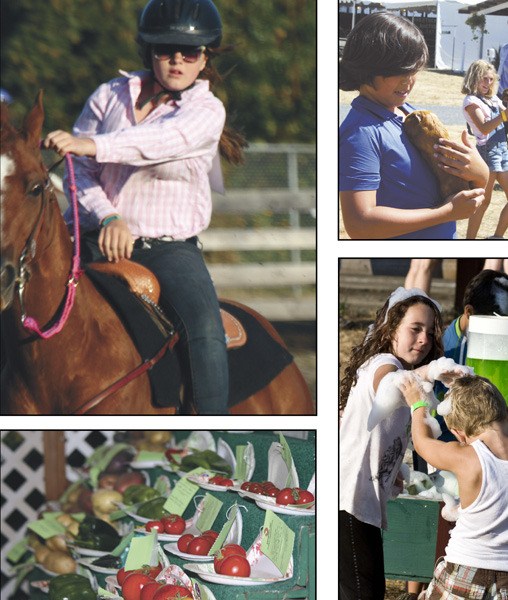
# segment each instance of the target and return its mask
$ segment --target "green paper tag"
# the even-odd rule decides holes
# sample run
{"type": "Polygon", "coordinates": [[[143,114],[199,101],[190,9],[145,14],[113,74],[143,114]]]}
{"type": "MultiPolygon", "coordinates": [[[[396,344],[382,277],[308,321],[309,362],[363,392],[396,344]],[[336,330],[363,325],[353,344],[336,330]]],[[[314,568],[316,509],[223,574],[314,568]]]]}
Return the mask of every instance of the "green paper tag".
{"type": "Polygon", "coordinates": [[[181,478],[176,484],[162,508],[172,514],[182,515],[194,496],[196,492],[200,489],[199,486],[189,481],[185,478],[181,478]]]}
{"type": "Polygon", "coordinates": [[[170,494],[171,490],[171,486],[168,477],[165,475],[160,475],[157,479],[153,487],[161,496],[165,496],[170,494]]]}
{"type": "Polygon", "coordinates": [[[286,572],[293,550],[295,534],[293,530],[281,519],[276,514],[267,509],[262,532],[261,545],[261,550],[274,564],[283,576],[286,572]]]}
{"type": "Polygon", "coordinates": [[[142,450],[136,455],[135,460],[137,462],[166,462],[166,458],[164,452],[148,451],[142,450]]]}
{"type": "Polygon", "coordinates": [[[99,598],[118,598],[119,596],[100,587],[99,587],[97,591],[97,594],[99,598]]]}
{"type": "Polygon", "coordinates": [[[245,480],[247,472],[247,464],[245,460],[245,453],[247,449],[247,445],[241,445],[235,447],[236,461],[236,465],[235,470],[233,476],[234,479],[245,480]]]}
{"type": "Polygon", "coordinates": [[[110,553],[112,555],[116,557],[120,556],[123,552],[128,546],[133,538],[135,534],[135,532],[133,531],[125,537],[122,540],[110,553]]]}
{"type": "Polygon", "coordinates": [[[22,539],[22,540],[15,544],[7,554],[7,559],[13,563],[17,563],[21,559],[28,549],[28,544],[26,539],[22,539]]]}
{"type": "Polygon", "coordinates": [[[127,556],[125,566],[125,571],[139,569],[145,565],[154,566],[158,565],[157,532],[153,530],[150,534],[139,537],[133,537],[130,543],[130,549],[127,556]]]}
{"type": "Polygon", "coordinates": [[[197,529],[201,532],[209,530],[212,526],[224,503],[214,496],[206,493],[203,503],[203,509],[197,520],[196,525],[197,529]]]}
{"type": "Polygon", "coordinates": [[[82,512],[83,513],[72,513],[70,516],[75,520],[81,523],[85,518],[86,517],[86,513],[82,512]]]}
{"type": "Polygon", "coordinates": [[[286,487],[292,487],[293,482],[293,478],[291,473],[293,464],[293,460],[291,451],[288,445],[286,440],[282,434],[279,434],[279,440],[282,447],[282,457],[288,469],[288,476],[286,482],[286,487]]]}
{"type": "MultiPolygon", "coordinates": [[[[128,514],[123,510],[118,510],[109,514],[109,518],[111,521],[115,521],[120,519],[126,516],[128,514]]],[[[130,507],[131,509],[134,507],[130,507]]]]}
{"type": "Polygon", "coordinates": [[[53,536],[58,535],[64,534],[66,530],[65,527],[55,520],[53,519],[42,519],[31,523],[26,526],[44,539],[48,539],[53,536]]]}
{"type": "Polygon", "coordinates": [[[60,515],[64,514],[64,513],[60,511],[58,512],[43,512],[42,517],[43,519],[50,520],[56,520],[60,515]]]}
{"type": "Polygon", "coordinates": [[[238,510],[238,505],[234,504],[231,508],[228,519],[221,529],[217,538],[209,551],[208,555],[212,555],[218,550],[222,547],[232,527],[236,517],[238,510]]]}

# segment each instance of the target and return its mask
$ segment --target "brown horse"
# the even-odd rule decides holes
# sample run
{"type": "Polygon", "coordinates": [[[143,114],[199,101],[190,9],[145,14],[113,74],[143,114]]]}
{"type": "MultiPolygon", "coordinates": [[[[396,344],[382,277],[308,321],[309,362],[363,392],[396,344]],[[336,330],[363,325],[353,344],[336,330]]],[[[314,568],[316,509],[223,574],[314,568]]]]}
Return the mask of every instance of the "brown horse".
{"type": "MultiPolygon", "coordinates": [[[[84,404],[98,395],[115,381],[139,366],[142,361],[140,355],[116,312],[103,297],[85,273],[76,285],[74,302],[64,327],[56,334],[46,340],[26,330],[21,321],[24,314],[34,318],[44,327],[51,326],[61,313],[68,282],[73,253],[73,245],[49,180],[39,149],[44,116],[41,93],[33,108],[26,116],[20,132],[9,121],[6,105],[2,105],[1,126],[1,175],[2,179],[1,212],[2,410],[2,414],[74,414],[84,404]],[[20,257],[24,251],[26,258],[24,269],[30,275],[25,282],[20,271],[20,257]]],[[[307,386],[297,366],[292,362],[264,388],[231,408],[231,414],[315,414],[315,408],[307,386]]],[[[152,404],[149,377],[144,372],[90,410],[87,414],[175,414],[175,408],[159,408],[152,404]]],[[[268,321],[250,309],[242,308],[253,315],[270,335],[283,345],[282,341],[268,321]]]]}

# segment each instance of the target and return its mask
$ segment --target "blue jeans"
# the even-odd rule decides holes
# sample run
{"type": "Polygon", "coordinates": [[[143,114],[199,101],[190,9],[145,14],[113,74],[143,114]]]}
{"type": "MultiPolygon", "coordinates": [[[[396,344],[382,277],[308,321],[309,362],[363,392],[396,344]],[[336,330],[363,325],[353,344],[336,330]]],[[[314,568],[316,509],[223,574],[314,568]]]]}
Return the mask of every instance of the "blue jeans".
{"type": "Polygon", "coordinates": [[[186,398],[191,399],[198,414],[208,414],[223,415],[228,414],[229,379],[226,341],[216,292],[201,251],[193,241],[159,243],[148,249],[140,248],[137,243],[130,259],[142,264],[154,272],[161,286],[161,298],[160,303],[179,335],[180,359],[184,362],[182,370],[185,378],[186,398]]]}

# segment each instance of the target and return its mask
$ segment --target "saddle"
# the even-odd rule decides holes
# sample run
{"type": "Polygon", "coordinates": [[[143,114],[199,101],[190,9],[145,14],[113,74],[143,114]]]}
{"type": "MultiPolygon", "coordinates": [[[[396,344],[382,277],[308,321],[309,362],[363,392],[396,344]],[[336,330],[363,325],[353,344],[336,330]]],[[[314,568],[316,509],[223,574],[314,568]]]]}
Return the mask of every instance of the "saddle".
{"type": "MultiPolygon", "coordinates": [[[[118,263],[102,262],[93,262],[88,264],[88,268],[116,277],[128,286],[132,293],[142,300],[147,309],[154,318],[160,318],[164,319],[162,311],[159,307],[160,293],[160,285],[154,273],[139,263],[125,259],[118,263]]],[[[243,325],[231,314],[222,308],[220,309],[228,350],[241,347],[247,342],[247,335],[243,325]]]]}

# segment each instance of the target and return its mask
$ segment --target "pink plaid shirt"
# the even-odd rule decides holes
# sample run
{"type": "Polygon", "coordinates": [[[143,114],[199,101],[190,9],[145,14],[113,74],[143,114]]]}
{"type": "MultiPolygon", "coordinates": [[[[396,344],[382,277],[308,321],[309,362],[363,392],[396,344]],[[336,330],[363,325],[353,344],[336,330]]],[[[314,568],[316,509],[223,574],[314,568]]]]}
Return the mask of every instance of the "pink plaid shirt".
{"type": "MultiPolygon", "coordinates": [[[[192,88],[183,92],[181,100],[160,105],[139,124],[135,121],[134,106],[141,89],[142,78],[148,76],[147,72],[135,72],[101,85],[88,100],[74,127],[74,135],[91,138],[96,142],[97,152],[95,159],[82,157],[74,159],[78,197],[80,206],[80,223],[83,231],[97,229],[101,220],[110,213],[118,213],[127,222],[134,237],[151,237],[172,236],[178,239],[184,239],[198,234],[209,225],[212,207],[209,175],[225,120],[225,110],[221,101],[210,92],[208,80],[197,80],[192,88]]],[[[72,222],[72,213],[69,209],[66,214],[67,223],[72,222]]]]}

